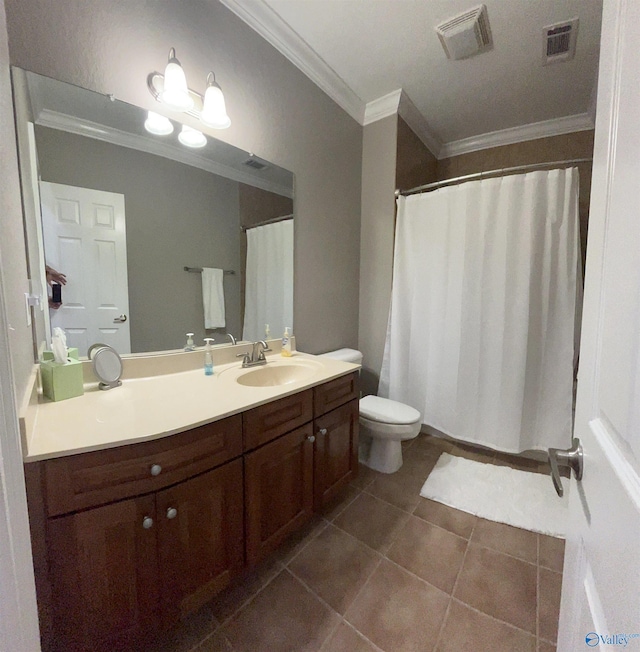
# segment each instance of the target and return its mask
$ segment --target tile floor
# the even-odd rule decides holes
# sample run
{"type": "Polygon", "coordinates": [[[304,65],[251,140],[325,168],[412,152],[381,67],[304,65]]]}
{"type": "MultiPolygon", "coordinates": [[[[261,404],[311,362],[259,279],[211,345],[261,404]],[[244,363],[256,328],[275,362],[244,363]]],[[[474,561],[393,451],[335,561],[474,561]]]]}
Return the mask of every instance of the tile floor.
{"type": "Polygon", "coordinates": [[[304,652],[412,652],[550,652],[555,651],[564,547],[564,541],[479,518],[420,497],[419,490],[442,451],[494,464],[506,464],[536,472],[549,472],[544,464],[471,448],[423,435],[404,446],[404,465],[396,475],[381,475],[362,466],[360,475],[335,504],[276,553],[171,632],[153,650],[159,652],[304,652]]]}

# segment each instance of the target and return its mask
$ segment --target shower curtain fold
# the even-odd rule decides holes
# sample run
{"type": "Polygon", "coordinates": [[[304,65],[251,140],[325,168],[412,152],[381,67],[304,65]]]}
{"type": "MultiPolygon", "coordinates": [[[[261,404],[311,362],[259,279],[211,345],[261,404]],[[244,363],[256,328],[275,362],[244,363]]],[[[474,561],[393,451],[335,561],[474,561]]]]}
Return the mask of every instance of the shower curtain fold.
{"type": "Polygon", "coordinates": [[[571,445],[575,316],[581,280],[579,273],[578,174],[576,167],[564,170],[541,171],[465,183],[423,194],[399,198],[391,306],[379,394],[410,404],[421,412],[424,423],[453,437],[510,453],[571,445]]]}

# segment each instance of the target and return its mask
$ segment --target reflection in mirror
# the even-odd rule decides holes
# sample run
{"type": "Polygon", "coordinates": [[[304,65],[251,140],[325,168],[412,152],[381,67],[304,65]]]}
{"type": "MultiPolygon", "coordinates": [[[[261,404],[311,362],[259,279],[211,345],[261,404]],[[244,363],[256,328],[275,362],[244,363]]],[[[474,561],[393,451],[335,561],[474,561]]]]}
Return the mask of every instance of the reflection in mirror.
{"type": "Polygon", "coordinates": [[[207,135],[207,145],[195,151],[178,143],[179,123],[170,135],[152,135],[144,129],[148,114],[142,109],[84,89],[14,68],[13,77],[29,262],[34,293],[51,294],[44,265],[67,276],[60,307],[47,306],[35,316],[34,345],[38,349],[54,325],[66,329],[69,346],[77,346],[83,356],[96,340],[113,346],[120,354],[180,349],[186,345],[186,333],[194,333],[195,345],[201,347],[204,337],[213,337],[217,345],[231,342],[227,334],[247,340],[263,339],[267,323],[273,338],[280,336],[285,326],[293,326],[293,173],[207,135]]]}

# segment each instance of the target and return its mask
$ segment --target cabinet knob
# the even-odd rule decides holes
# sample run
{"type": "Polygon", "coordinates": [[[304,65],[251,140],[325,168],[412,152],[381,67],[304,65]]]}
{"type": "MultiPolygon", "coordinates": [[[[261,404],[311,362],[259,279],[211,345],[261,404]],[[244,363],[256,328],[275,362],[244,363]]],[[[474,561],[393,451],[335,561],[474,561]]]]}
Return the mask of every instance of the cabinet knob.
{"type": "Polygon", "coordinates": [[[327,429],[325,428],[321,428],[318,430],[318,434],[323,436],[327,434],[327,429]]]}
{"type": "Polygon", "coordinates": [[[315,442],[315,436],[313,435],[309,435],[307,438],[308,441],[312,443],[315,442]]]}
{"type": "Polygon", "coordinates": [[[157,464],[153,464],[150,469],[150,472],[152,476],[157,476],[161,473],[162,469],[162,467],[161,466],[157,464]]]}
{"type": "Polygon", "coordinates": [[[177,515],[177,509],[171,507],[167,509],[166,515],[167,519],[174,519],[177,515]]]}
{"type": "Polygon", "coordinates": [[[144,529],[150,529],[153,525],[153,520],[151,517],[147,516],[142,520],[142,525],[144,529]]]}

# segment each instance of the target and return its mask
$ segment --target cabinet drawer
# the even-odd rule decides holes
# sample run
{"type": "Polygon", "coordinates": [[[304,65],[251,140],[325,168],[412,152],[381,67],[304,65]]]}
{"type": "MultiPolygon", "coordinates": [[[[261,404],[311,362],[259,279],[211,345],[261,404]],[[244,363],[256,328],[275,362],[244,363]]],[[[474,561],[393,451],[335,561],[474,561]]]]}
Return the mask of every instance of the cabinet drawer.
{"type": "Polygon", "coordinates": [[[213,468],[242,453],[242,417],[238,415],[178,434],[147,442],[49,460],[44,463],[44,477],[47,512],[50,517],[157,490],[213,468]]]}
{"type": "Polygon", "coordinates": [[[314,419],[354,399],[359,398],[359,375],[358,372],[343,376],[314,388],[314,419]]]}
{"type": "Polygon", "coordinates": [[[244,451],[250,450],[270,441],[281,435],[294,429],[312,420],[313,416],[313,393],[311,389],[272,402],[243,413],[244,439],[244,451]]]}

